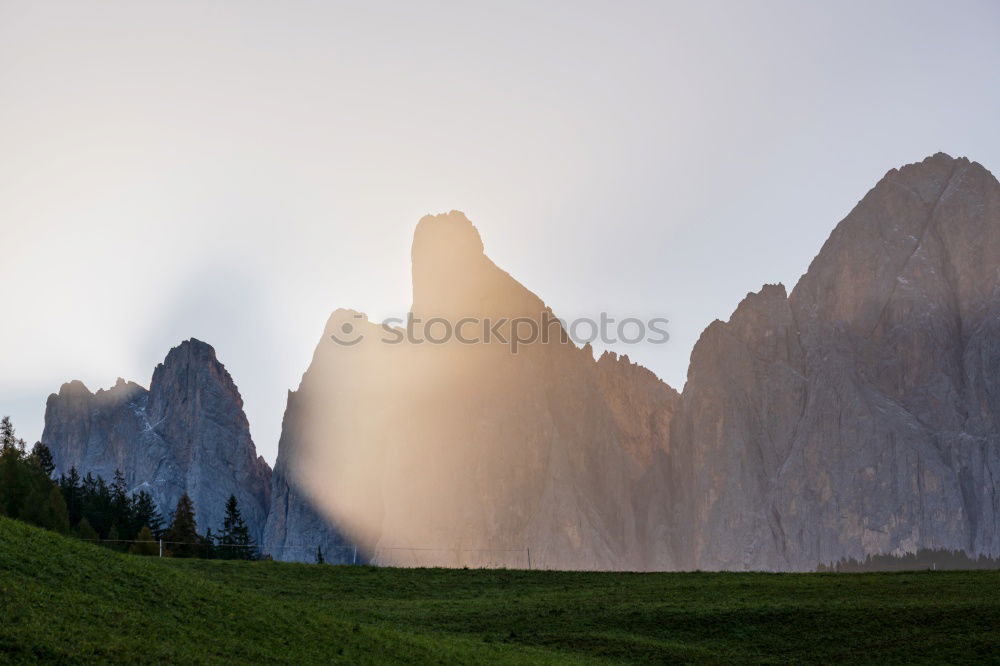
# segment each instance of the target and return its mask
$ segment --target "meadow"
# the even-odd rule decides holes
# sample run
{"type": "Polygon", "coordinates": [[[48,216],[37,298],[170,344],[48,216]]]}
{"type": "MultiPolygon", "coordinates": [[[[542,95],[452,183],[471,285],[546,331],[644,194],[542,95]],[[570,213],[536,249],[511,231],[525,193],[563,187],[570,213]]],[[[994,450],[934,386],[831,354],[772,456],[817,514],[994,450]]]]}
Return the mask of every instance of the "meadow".
{"type": "Polygon", "coordinates": [[[692,573],[632,573],[490,570],[408,569],[142,557],[117,553],[7,519],[0,519],[0,662],[343,663],[944,663],[997,660],[1000,653],[1000,571],[838,574],[692,573]]]}

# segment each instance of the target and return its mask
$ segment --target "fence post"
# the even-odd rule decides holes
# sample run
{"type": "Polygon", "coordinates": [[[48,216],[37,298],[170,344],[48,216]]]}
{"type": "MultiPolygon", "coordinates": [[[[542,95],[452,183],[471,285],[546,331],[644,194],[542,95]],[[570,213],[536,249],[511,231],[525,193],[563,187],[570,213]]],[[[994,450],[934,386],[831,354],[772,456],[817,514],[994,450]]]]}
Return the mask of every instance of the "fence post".
{"type": "Polygon", "coordinates": [[[163,543],[162,539],[159,539],[159,557],[161,557],[162,559],[163,553],[163,543]]]}
{"type": "Polygon", "coordinates": [[[528,562],[528,569],[531,570],[531,562],[530,551],[530,547],[526,547],[527,556],[528,562]]]}
{"type": "Polygon", "coordinates": [[[357,546],[355,543],[353,551],[352,564],[356,565],[357,546]]]}

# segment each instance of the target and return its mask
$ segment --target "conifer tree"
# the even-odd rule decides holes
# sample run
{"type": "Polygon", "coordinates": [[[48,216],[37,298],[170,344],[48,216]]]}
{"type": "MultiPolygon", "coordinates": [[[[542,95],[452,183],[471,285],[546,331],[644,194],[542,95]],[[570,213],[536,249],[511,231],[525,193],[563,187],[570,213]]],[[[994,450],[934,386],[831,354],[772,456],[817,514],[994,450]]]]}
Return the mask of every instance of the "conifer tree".
{"type": "MultiPolygon", "coordinates": [[[[119,535],[126,539],[131,537],[136,533],[132,530],[133,518],[132,502],[127,493],[127,488],[124,476],[120,469],[116,469],[112,485],[109,489],[110,497],[111,522],[117,526],[119,535]]],[[[136,531],[142,526],[138,526],[136,531]]]]}
{"type": "Polygon", "coordinates": [[[106,539],[108,547],[113,550],[123,550],[122,546],[123,546],[122,540],[116,524],[112,524],[108,532],[106,539]]]}
{"type": "Polygon", "coordinates": [[[50,484],[48,503],[49,503],[51,514],[51,525],[50,529],[62,534],[68,534],[70,525],[67,507],[61,492],[56,484],[50,484]]]}
{"type": "Polygon", "coordinates": [[[136,538],[136,543],[131,544],[129,548],[129,553],[134,555],[151,556],[155,556],[159,554],[159,545],[148,526],[144,526],[139,532],[136,538]]]}
{"type": "Polygon", "coordinates": [[[0,450],[5,451],[15,448],[17,443],[16,433],[9,416],[4,416],[0,421],[0,450]]]}
{"type": "Polygon", "coordinates": [[[185,491],[179,500],[170,525],[165,535],[165,541],[169,542],[169,550],[174,557],[197,557],[200,549],[201,537],[197,534],[193,502],[185,491]]]}
{"type": "Polygon", "coordinates": [[[163,519],[154,502],[151,495],[147,491],[143,490],[135,495],[132,503],[133,525],[140,530],[144,527],[148,527],[154,537],[159,538],[163,529],[163,519]]]}
{"type": "Polygon", "coordinates": [[[50,449],[40,441],[35,443],[31,455],[32,462],[44,473],[47,478],[51,478],[53,471],[54,473],[55,466],[50,449]]]}
{"type": "Polygon", "coordinates": [[[316,564],[325,564],[325,559],[322,551],[322,547],[318,545],[316,553],[316,564]]]}
{"type": "Polygon", "coordinates": [[[70,524],[74,525],[78,524],[83,516],[83,505],[81,479],[75,467],[72,467],[68,474],[60,476],[58,483],[66,503],[69,516],[70,524]]]}
{"type": "Polygon", "coordinates": [[[65,503],[61,493],[57,487],[46,479],[39,478],[33,479],[35,487],[26,497],[19,518],[40,527],[62,533],[68,532],[69,522],[65,503]]]}
{"type": "Polygon", "coordinates": [[[113,513],[111,509],[111,496],[108,486],[101,476],[94,477],[90,472],[84,480],[84,498],[85,506],[84,510],[94,528],[103,538],[107,538],[113,519],[113,513]]]}
{"type": "MultiPolygon", "coordinates": [[[[199,557],[206,559],[215,559],[216,557],[220,557],[216,547],[217,537],[213,533],[212,529],[208,528],[204,537],[201,537],[201,547],[199,557]]],[[[225,555],[221,555],[221,558],[225,559],[225,555]]]]}
{"type": "Polygon", "coordinates": [[[256,546],[250,536],[248,528],[241,514],[235,495],[231,495],[226,503],[223,529],[217,540],[221,550],[220,557],[227,559],[256,559],[256,546]]]}
{"type": "Polygon", "coordinates": [[[12,518],[20,518],[23,510],[28,506],[29,496],[35,488],[32,482],[30,471],[25,464],[21,452],[17,449],[16,444],[8,446],[6,442],[0,450],[0,510],[3,514],[12,518]]]}
{"type": "Polygon", "coordinates": [[[82,540],[96,543],[99,539],[99,535],[93,528],[87,518],[83,517],[80,521],[77,527],[78,537],[82,540]]]}

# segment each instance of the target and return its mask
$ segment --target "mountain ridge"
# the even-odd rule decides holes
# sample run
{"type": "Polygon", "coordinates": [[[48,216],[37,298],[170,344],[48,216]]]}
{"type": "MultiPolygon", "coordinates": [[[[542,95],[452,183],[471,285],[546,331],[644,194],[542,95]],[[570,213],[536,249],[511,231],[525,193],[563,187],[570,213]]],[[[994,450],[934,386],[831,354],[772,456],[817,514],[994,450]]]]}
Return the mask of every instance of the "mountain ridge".
{"type": "Polygon", "coordinates": [[[225,500],[232,494],[236,495],[252,536],[261,541],[270,499],[270,467],[256,452],[238,388],[210,345],[191,337],[170,350],[163,362],[155,366],[149,388],[119,378],[111,389],[100,389],[92,394],[78,379],[64,384],[47,399],[43,440],[52,452],[57,474],[76,468],[81,475],[92,473],[110,480],[117,468],[123,472],[129,489],[148,490],[162,513],[169,517],[183,491],[193,498],[200,530],[222,526],[225,500]]]}
{"type": "MultiPolygon", "coordinates": [[[[467,554],[484,544],[496,550],[530,548],[537,567],[661,569],[670,568],[803,570],[842,559],[943,548],[994,557],[1000,553],[1000,488],[991,481],[1000,471],[1000,344],[1000,228],[1000,183],[979,163],[938,153],[887,172],[834,228],[791,291],[778,282],[747,293],[727,319],[710,322],[692,349],[686,382],[679,392],[627,356],[575,347],[560,326],[558,339],[526,346],[516,355],[500,344],[387,345],[379,341],[385,331],[357,310],[333,311],[297,390],[290,389],[261,537],[278,558],[311,560],[319,545],[332,561],[366,559],[407,565],[389,550],[417,545],[439,552],[422,564],[497,565],[467,554]],[[346,332],[359,337],[356,345],[330,340],[346,332]]],[[[463,317],[554,318],[545,302],[488,258],[477,227],[460,210],[420,218],[411,248],[414,316],[455,323],[463,317]]],[[[193,407],[180,408],[187,374],[151,398],[130,381],[92,395],[79,381],[62,385],[58,403],[70,414],[83,404],[118,405],[142,399],[190,427],[193,407]]],[[[247,428],[241,398],[224,367],[212,381],[236,394],[227,401],[237,432],[247,428]]],[[[211,367],[218,360],[193,342],[184,353],[211,367]]],[[[65,436],[64,451],[74,452],[80,437],[65,436]]],[[[198,450],[182,449],[190,464],[198,450]]]]}

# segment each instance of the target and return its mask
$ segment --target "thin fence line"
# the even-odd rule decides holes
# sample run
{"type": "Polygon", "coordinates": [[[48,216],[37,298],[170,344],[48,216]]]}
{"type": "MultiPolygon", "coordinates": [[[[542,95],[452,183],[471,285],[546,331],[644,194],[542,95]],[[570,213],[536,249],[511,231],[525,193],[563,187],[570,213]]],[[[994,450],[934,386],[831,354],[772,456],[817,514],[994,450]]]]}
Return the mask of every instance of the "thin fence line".
{"type": "MultiPolygon", "coordinates": [[[[405,547],[395,546],[393,547],[375,547],[374,552],[389,550],[398,551],[408,551],[460,553],[476,552],[493,553],[526,553],[527,548],[514,549],[466,548],[432,547],[405,547]]],[[[93,542],[128,543],[162,543],[166,545],[188,545],[199,546],[206,544],[203,542],[179,542],[153,539],[153,540],[96,539],[76,538],[76,540],[93,542]]],[[[277,549],[306,549],[315,550],[317,546],[305,545],[281,545],[268,547],[268,550],[277,549]]],[[[210,544],[217,547],[244,548],[263,548],[262,546],[256,545],[224,544],[210,544]]],[[[353,551],[354,546],[338,546],[330,548],[330,550],[340,550],[353,551]]]]}
{"type": "Polygon", "coordinates": [[[524,553],[527,549],[526,547],[509,549],[475,548],[428,547],[397,547],[376,547],[375,550],[396,550],[419,551],[433,551],[456,552],[511,552],[524,553]]]}
{"type": "MultiPolygon", "coordinates": [[[[263,549],[258,545],[220,544],[207,544],[203,542],[179,542],[153,539],[145,541],[141,540],[105,539],[91,539],[77,538],[77,540],[90,542],[105,543],[145,543],[171,545],[188,545],[195,546],[212,545],[213,547],[246,548],[263,549]]],[[[313,551],[317,550],[315,546],[276,546],[267,549],[307,549],[313,551]]],[[[353,551],[354,546],[342,546],[338,547],[334,547],[330,550],[336,550],[353,551]]]]}
{"type": "MultiPolygon", "coordinates": [[[[314,555],[322,546],[292,545],[273,546],[266,549],[258,545],[218,544],[199,542],[182,542],[158,540],[92,539],[79,538],[78,540],[93,543],[150,544],[161,548],[161,557],[163,546],[178,545],[201,547],[245,549],[251,549],[264,555],[269,554],[273,551],[284,550],[302,551],[314,555]]],[[[362,558],[377,565],[388,559],[391,566],[394,562],[391,558],[380,557],[380,553],[391,551],[444,553],[448,554],[477,553],[515,553],[524,554],[527,558],[528,569],[532,569],[530,548],[511,549],[425,547],[415,547],[387,546],[374,548],[370,558],[362,558]]],[[[355,564],[357,560],[358,551],[356,546],[339,546],[323,549],[324,556],[339,553],[351,553],[355,564]]]]}

